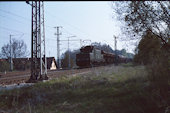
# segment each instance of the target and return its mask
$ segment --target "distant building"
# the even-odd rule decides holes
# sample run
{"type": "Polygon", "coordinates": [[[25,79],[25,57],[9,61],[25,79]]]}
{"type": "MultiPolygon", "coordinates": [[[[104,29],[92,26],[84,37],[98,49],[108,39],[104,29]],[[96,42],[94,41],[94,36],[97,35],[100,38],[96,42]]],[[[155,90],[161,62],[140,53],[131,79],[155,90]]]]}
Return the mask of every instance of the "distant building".
{"type": "Polygon", "coordinates": [[[15,58],[11,59],[13,60],[13,66],[15,70],[25,70],[30,69],[31,65],[30,58],[15,58]]]}
{"type": "MultiPolygon", "coordinates": [[[[13,58],[12,61],[13,59],[13,64],[14,70],[27,70],[31,68],[31,58],[13,58]]],[[[54,57],[47,57],[47,69],[49,70],[53,70],[57,69],[57,65],[56,61],[54,57]]],[[[7,59],[0,59],[0,64],[2,64],[4,62],[9,62],[9,60],[7,59]]],[[[7,68],[6,70],[8,70],[7,68]]]]}
{"type": "Polygon", "coordinates": [[[5,72],[10,70],[10,64],[8,60],[9,59],[0,59],[0,72],[5,72]]]}
{"type": "Polygon", "coordinates": [[[47,57],[47,69],[52,70],[56,70],[57,68],[57,63],[54,57],[47,57]]]}

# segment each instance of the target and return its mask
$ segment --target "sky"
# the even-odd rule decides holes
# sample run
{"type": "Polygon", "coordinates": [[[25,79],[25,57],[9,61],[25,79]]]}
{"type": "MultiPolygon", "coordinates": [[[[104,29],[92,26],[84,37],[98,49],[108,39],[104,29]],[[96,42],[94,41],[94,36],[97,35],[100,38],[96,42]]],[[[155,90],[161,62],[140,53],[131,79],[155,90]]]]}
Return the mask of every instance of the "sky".
{"type": "MultiPolygon", "coordinates": [[[[92,43],[90,42],[99,42],[102,44],[108,44],[114,51],[114,36],[121,36],[121,22],[120,22],[114,18],[114,14],[111,5],[111,1],[91,1],[93,2],[87,1],[73,1],[63,2],[65,1],[55,2],[53,1],[49,2],[45,1],[44,4],[45,28],[46,52],[46,56],[52,56],[57,57],[57,39],[55,34],[57,30],[53,27],[59,26],[63,26],[60,29],[60,33],[63,33],[60,36],[60,40],[66,40],[70,37],[69,45],[71,50],[80,49],[80,38],[83,42],[82,45],[87,45],[92,43]],[[72,38],[71,36],[76,36],[72,38]],[[70,41],[75,40],[77,41],[70,41]]],[[[29,52],[31,52],[31,6],[27,4],[23,1],[19,2],[15,2],[9,1],[11,2],[0,2],[0,48],[5,44],[9,43],[10,35],[14,38],[19,40],[23,39],[26,44],[29,52]]],[[[126,45],[128,44],[118,39],[117,42],[117,49],[120,50],[124,48],[127,51],[133,53],[134,46],[130,45],[126,45]]],[[[68,48],[68,41],[60,41],[60,55],[65,52],[68,48]]]]}

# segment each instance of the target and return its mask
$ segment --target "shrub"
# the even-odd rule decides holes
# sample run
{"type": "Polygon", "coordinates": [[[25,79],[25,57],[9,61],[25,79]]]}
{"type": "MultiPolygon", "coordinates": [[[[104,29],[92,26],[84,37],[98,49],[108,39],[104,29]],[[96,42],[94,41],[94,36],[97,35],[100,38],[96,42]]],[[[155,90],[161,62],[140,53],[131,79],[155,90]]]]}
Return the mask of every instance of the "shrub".
{"type": "Polygon", "coordinates": [[[170,81],[170,77],[169,75],[170,71],[170,67],[169,69],[170,65],[169,63],[170,59],[170,53],[164,49],[163,48],[159,55],[154,55],[156,56],[152,57],[152,61],[151,64],[147,65],[147,69],[149,74],[148,76],[149,82],[150,80],[151,86],[156,90],[154,91],[159,91],[159,96],[160,96],[162,100],[164,100],[166,105],[170,104],[170,103],[167,102],[170,101],[169,99],[168,101],[168,96],[170,84],[169,85],[170,81]]]}
{"type": "Polygon", "coordinates": [[[0,72],[9,71],[10,67],[10,64],[6,61],[1,61],[0,64],[0,72]]]}

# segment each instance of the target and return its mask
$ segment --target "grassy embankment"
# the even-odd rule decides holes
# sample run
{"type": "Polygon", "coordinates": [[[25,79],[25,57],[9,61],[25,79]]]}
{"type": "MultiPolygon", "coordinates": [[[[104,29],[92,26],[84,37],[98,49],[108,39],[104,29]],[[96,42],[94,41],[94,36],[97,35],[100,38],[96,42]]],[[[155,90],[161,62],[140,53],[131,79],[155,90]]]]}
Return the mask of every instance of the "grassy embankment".
{"type": "Polygon", "coordinates": [[[99,70],[94,68],[92,72],[87,74],[72,77],[64,76],[57,79],[53,80],[43,83],[38,83],[32,86],[26,88],[16,89],[8,91],[0,91],[0,109],[7,112],[12,113],[157,113],[164,112],[165,109],[162,103],[161,98],[159,98],[159,94],[152,92],[155,92],[147,79],[147,74],[144,67],[142,66],[120,65],[122,66],[117,66],[103,67],[99,70]]]}

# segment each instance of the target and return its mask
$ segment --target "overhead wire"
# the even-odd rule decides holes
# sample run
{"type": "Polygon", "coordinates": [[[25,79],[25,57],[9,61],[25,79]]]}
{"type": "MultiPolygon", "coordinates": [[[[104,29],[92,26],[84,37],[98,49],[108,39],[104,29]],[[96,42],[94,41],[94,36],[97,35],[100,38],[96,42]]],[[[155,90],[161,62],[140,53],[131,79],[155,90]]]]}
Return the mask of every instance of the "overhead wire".
{"type": "MultiPolygon", "coordinates": [[[[92,37],[91,36],[78,28],[74,26],[60,18],[55,15],[54,15],[49,12],[47,13],[53,17],[57,17],[57,21],[58,20],[62,21],[71,27],[78,30],[80,32],[88,36],[88,37],[92,37]]],[[[84,36],[83,35],[83,37],[84,37],[84,36]]]]}
{"type": "MultiPolygon", "coordinates": [[[[24,17],[11,12],[4,10],[0,9],[0,11],[14,16],[21,18],[28,21],[32,21],[29,19],[24,17]]],[[[76,29],[80,32],[84,34],[89,35],[76,27],[65,21],[64,23],[68,23],[66,24],[68,25],[72,28],[76,29]]],[[[17,30],[11,29],[5,27],[1,27],[0,25],[0,28],[10,31],[9,30],[16,32],[17,32],[24,33],[22,32],[17,30]]],[[[64,31],[70,35],[73,35],[73,33],[71,33],[65,28],[64,27],[64,31]]],[[[45,27],[52,29],[55,27],[48,26],[50,25],[45,25],[45,27]]],[[[22,22],[15,19],[12,19],[20,23],[24,24],[26,24],[22,22]]],[[[57,39],[53,39],[48,37],[47,39],[50,40],[55,40],[57,39]]],[[[48,12],[48,15],[49,13],[52,17],[55,15],[53,15],[48,12]]],[[[47,31],[51,32],[53,32],[48,29],[46,29],[47,31]]],[[[65,20],[62,20],[58,18],[59,20],[63,21],[65,20]]],[[[4,16],[0,15],[0,16],[5,17],[7,16],[4,16]]],[[[27,34],[29,33],[25,33],[23,34],[27,34]]]]}
{"type": "Polygon", "coordinates": [[[19,17],[28,21],[32,21],[29,19],[24,17],[11,12],[1,9],[0,10],[1,12],[5,12],[5,13],[13,15],[17,17],[19,17]]]}
{"type": "Polygon", "coordinates": [[[9,18],[16,21],[17,22],[22,24],[26,24],[22,22],[12,18],[2,15],[0,15],[0,16],[4,18],[8,18],[9,20],[9,18]]]}
{"type": "MultiPolygon", "coordinates": [[[[21,18],[27,21],[31,22],[31,19],[26,18],[22,16],[16,14],[5,10],[0,9],[0,11],[1,11],[8,14],[21,18]]],[[[22,22],[15,19],[12,19],[20,23],[24,24],[26,24],[22,22]]],[[[9,18],[10,17],[0,15],[1,17],[5,17],[9,18]]],[[[50,28],[52,28],[50,26],[46,25],[44,26],[50,28]]],[[[46,29],[47,30],[51,32],[50,30],[46,29]]]]}
{"type": "Polygon", "coordinates": [[[24,33],[24,34],[28,34],[30,33],[26,33],[16,30],[9,28],[5,28],[7,27],[0,26],[0,28],[4,29],[5,30],[10,30],[14,32],[24,33]]]}
{"type": "MultiPolygon", "coordinates": [[[[55,15],[51,14],[51,11],[49,14],[49,12],[47,13],[53,17],[55,17],[53,16],[57,17],[57,19],[64,22],[64,23],[68,23],[66,24],[73,28],[78,30],[80,32],[88,36],[89,37],[90,36],[91,38],[91,36],[78,28],[69,23],[64,20],[60,18],[55,15]]],[[[28,21],[32,21],[29,19],[14,13],[1,9],[0,10],[2,12],[3,12],[13,15],[17,17],[19,17],[28,21]]],[[[72,35],[73,34],[69,32],[64,28],[66,32],[72,35]]],[[[52,28],[52,27],[48,25],[44,25],[47,26],[45,27],[52,28]]],[[[80,36],[83,37],[85,36],[80,36]]],[[[49,31],[49,30],[48,29],[48,31],[49,31]]]]}
{"type": "MultiPolygon", "coordinates": [[[[19,17],[25,20],[30,21],[32,20],[29,19],[24,17],[11,12],[1,9],[0,10],[0,11],[14,16],[19,17]]],[[[67,22],[64,23],[66,23],[70,26],[78,30],[87,35],[87,34],[81,31],[81,30],[67,22]]],[[[64,29],[68,34],[73,35],[73,33],[71,33],[67,30],[66,29],[65,27],[64,29]]],[[[47,27],[51,29],[54,28],[48,25],[45,25],[45,27],[47,27]]],[[[20,23],[24,24],[26,23],[23,23],[15,19],[12,19],[20,23]]],[[[5,17],[7,16],[4,16],[0,15],[0,16],[5,17]]],[[[55,16],[51,14],[50,14],[51,16],[55,16]]],[[[47,30],[51,32],[50,30],[46,29],[47,30]]],[[[8,30],[10,29],[6,28],[4,29],[8,29],[8,30]]],[[[47,13],[49,14],[49,12],[47,13]]],[[[61,20],[60,18],[59,20],[61,20]]],[[[12,31],[14,31],[13,29],[12,31]]],[[[63,20],[62,19],[62,21],[63,21],[63,20]]],[[[1,28],[2,28],[2,27],[1,26],[1,28]]],[[[15,31],[16,31],[16,30],[15,29],[15,31]]],[[[17,32],[18,32],[18,31],[17,30],[17,32]]],[[[19,32],[20,32],[20,31],[19,30],[19,32]]]]}

